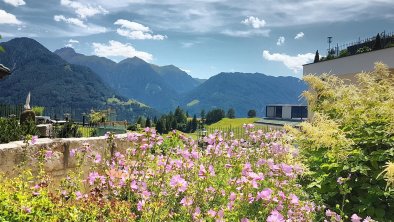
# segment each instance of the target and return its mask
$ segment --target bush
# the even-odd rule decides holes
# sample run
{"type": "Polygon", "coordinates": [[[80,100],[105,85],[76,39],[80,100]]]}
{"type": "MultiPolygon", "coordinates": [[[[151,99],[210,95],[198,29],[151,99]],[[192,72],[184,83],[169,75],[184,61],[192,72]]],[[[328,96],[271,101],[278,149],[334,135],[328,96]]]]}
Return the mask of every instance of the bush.
{"type": "Polygon", "coordinates": [[[363,47],[358,49],[356,52],[356,54],[358,54],[372,51],[371,48],[370,48],[367,46],[363,46],[363,47]]]}
{"type": "Polygon", "coordinates": [[[256,117],[256,110],[249,110],[247,114],[248,116],[248,118],[252,118],[256,117]]]}
{"type": "Polygon", "coordinates": [[[37,131],[35,123],[32,121],[30,121],[22,125],[19,124],[19,120],[15,118],[0,118],[0,143],[7,143],[13,141],[23,140],[23,138],[27,135],[36,135],[37,131]]]}
{"type": "Polygon", "coordinates": [[[340,51],[339,56],[340,57],[345,57],[350,55],[350,54],[347,49],[344,49],[340,51]]]}
{"type": "Polygon", "coordinates": [[[310,123],[305,122],[301,124],[301,131],[293,130],[302,154],[305,159],[305,164],[309,166],[310,173],[304,179],[304,185],[311,194],[325,203],[331,208],[336,208],[342,215],[356,213],[364,216],[369,215],[380,221],[391,221],[394,217],[394,191],[393,187],[386,188],[387,184],[383,176],[379,176],[386,164],[394,159],[394,91],[393,76],[385,65],[377,63],[373,72],[356,74],[357,81],[352,84],[347,84],[337,77],[330,75],[319,77],[309,75],[304,77],[311,90],[303,94],[307,99],[314,116],[310,123]],[[343,199],[342,204],[336,205],[339,199],[343,199]]]}

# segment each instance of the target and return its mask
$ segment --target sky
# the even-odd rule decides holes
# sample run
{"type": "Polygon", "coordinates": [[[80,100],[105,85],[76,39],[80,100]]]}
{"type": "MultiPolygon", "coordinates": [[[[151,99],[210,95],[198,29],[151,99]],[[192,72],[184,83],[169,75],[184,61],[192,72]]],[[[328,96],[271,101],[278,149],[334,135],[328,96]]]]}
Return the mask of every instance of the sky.
{"type": "Polygon", "coordinates": [[[66,46],[74,48],[78,53],[106,57],[117,62],[128,57],[136,56],[148,62],[159,65],[175,65],[194,77],[206,79],[221,72],[257,72],[275,76],[287,76],[302,77],[302,64],[312,62],[317,49],[323,56],[328,50],[327,36],[333,36],[332,45],[343,44],[374,36],[379,32],[394,32],[394,0],[223,0],[11,0],[0,0],[0,33],[5,41],[18,37],[32,37],[52,51],[66,46]]]}

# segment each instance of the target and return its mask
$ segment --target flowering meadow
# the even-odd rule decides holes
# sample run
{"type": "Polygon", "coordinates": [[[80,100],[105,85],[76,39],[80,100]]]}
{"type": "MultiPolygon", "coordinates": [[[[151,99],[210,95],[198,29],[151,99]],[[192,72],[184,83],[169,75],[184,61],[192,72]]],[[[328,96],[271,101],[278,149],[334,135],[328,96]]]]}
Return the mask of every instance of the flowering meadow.
{"type": "MultiPolygon", "coordinates": [[[[266,133],[261,130],[253,130],[254,126],[250,124],[244,126],[246,130],[245,139],[236,139],[231,135],[227,135],[217,132],[204,138],[203,147],[199,147],[197,141],[177,132],[173,132],[165,138],[157,134],[154,129],[147,128],[141,133],[129,133],[127,137],[129,146],[126,152],[119,153],[114,146],[114,134],[108,134],[108,144],[99,152],[88,144],[70,151],[70,156],[77,162],[77,169],[71,172],[58,184],[45,171],[45,162],[55,157],[57,153],[43,148],[37,153],[28,155],[36,160],[38,172],[32,174],[30,169],[35,167],[19,166],[23,171],[17,178],[9,179],[3,174],[0,178],[0,221],[243,221],[291,222],[310,221],[345,221],[340,215],[321,205],[316,205],[298,183],[298,178],[304,174],[305,168],[300,161],[297,148],[292,145],[292,137],[284,132],[275,131],[266,133]],[[87,165],[89,169],[85,171],[87,165]]],[[[360,221],[374,221],[369,218],[362,218],[354,214],[348,220],[353,222],[360,221]]],[[[26,143],[34,143],[35,137],[26,143]]]]}

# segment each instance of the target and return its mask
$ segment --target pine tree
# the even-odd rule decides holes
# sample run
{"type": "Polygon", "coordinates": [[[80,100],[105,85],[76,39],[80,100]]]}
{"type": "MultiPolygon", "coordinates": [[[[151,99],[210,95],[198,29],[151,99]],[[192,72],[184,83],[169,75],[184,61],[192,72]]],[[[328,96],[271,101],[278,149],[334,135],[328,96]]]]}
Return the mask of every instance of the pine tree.
{"type": "Polygon", "coordinates": [[[196,115],[194,115],[192,120],[191,123],[191,132],[195,132],[196,131],[198,127],[198,123],[196,115]]]}
{"type": "Polygon", "coordinates": [[[149,117],[148,116],[145,123],[145,127],[151,127],[151,122],[149,117]]]}
{"type": "Polygon", "coordinates": [[[156,127],[156,131],[160,134],[166,133],[165,132],[164,125],[166,124],[163,124],[163,120],[161,119],[157,122],[156,127]]]}
{"type": "Polygon", "coordinates": [[[314,63],[316,63],[320,61],[320,60],[319,56],[320,58],[319,53],[317,49],[314,60],[314,63]]]}
{"type": "Polygon", "coordinates": [[[381,38],[379,33],[378,33],[375,39],[375,43],[372,50],[377,50],[382,49],[381,42],[381,38]]]}

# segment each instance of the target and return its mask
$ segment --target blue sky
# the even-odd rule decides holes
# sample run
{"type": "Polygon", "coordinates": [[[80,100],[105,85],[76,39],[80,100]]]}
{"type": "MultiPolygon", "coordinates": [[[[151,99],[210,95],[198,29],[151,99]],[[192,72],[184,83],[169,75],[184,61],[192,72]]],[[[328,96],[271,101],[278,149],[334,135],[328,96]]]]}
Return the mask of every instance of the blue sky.
{"type": "Polygon", "coordinates": [[[0,0],[0,33],[5,41],[15,37],[31,37],[37,40],[52,51],[67,46],[73,47],[79,53],[102,56],[118,61],[128,57],[137,56],[149,62],[159,65],[175,65],[186,71],[193,77],[207,78],[221,72],[258,72],[275,76],[290,76],[301,77],[303,63],[311,62],[317,49],[323,54],[328,49],[327,36],[333,36],[333,43],[341,44],[372,36],[385,30],[389,32],[394,31],[394,0],[388,0],[271,0],[119,0],[0,0]]]}

